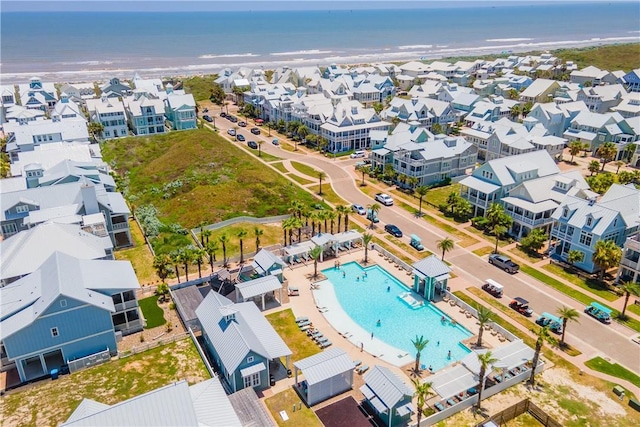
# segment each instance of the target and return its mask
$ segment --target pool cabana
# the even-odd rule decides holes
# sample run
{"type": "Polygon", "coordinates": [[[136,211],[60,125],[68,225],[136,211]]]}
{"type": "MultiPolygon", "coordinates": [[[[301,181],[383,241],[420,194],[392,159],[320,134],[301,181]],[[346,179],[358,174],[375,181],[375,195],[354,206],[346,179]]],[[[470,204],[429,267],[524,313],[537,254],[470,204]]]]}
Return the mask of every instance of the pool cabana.
{"type": "Polygon", "coordinates": [[[427,300],[433,301],[436,295],[443,293],[446,289],[451,270],[447,264],[442,261],[434,254],[413,264],[413,269],[414,281],[413,290],[427,300]]]}
{"type": "Polygon", "coordinates": [[[403,380],[386,367],[376,365],[371,371],[364,375],[365,384],[360,389],[369,405],[388,427],[407,423],[410,419],[413,409],[411,403],[414,391],[402,381],[403,380]]]}
{"type": "Polygon", "coordinates": [[[286,246],[284,249],[284,255],[285,261],[289,264],[298,263],[309,259],[308,253],[317,245],[311,241],[303,241],[305,242],[300,242],[293,245],[286,246]]]}
{"type": "MultiPolygon", "coordinates": [[[[479,382],[477,374],[473,373],[462,364],[440,372],[428,377],[428,381],[432,383],[432,389],[443,399],[447,399],[461,394],[464,395],[469,389],[476,388],[479,382]]],[[[477,358],[476,353],[472,353],[473,357],[477,358]]]]}
{"type": "Polygon", "coordinates": [[[354,363],[345,351],[339,348],[334,347],[294,363],[294,375],[295,381],[294,386],[300,395],[310,407],[311,406],[352,389],[353,381],[354,363]],[[299,370],[304,377],[304,380],[299,379],[299,370]]]}
{"type": "Polygon", "coordinates": [[[349,230],[349,231],[338,233],[333,235],[332,241],[334,250],[337,256],[341,250],[348,250],[354,247],[355,244],[358,243],[363,244],[363,239],[362,234],[355,230],[349,230]]]}
{"type": "Polygon", "coordinates": [[[275,300],[275,294],[278,290],[278,297],[276,300],[281,303],[282,299],[282,285],[277,276],[267,276],[236,284],[236,302],[255,301],[257,304],[257,300],[261,300],[261,310],[265,311],[265,295],[273,295],[275,300]]]}
{"type": "Polygon", "coordinates": [[[322,262],[325,254],[330,250],[334,250],[335,253],[333,235],[329,233],[319,233],[310,239],[316,246],[321,246],[322,250],[319,261],[322,262]]]}

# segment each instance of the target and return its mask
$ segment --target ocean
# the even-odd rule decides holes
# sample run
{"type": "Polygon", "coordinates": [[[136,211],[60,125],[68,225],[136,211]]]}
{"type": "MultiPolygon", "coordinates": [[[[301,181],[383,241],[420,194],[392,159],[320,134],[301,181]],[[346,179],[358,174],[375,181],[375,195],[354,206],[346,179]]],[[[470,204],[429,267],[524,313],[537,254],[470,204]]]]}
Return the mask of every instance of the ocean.
{"type": "Polygon", "coordinates": [[[325,65],[401,61],[493,53],[512,52],[640,41],[640,7],[637,2],[591,3],[565,3],[460,7],[441,6],[423,9],[371,10],[192,12],[92,12],[2,13],[0,30],[1,78],[3,83],[26,82],[33,74],[49,81],[79,81],[118,76],[130,78],[135,71],[146,77],[217,72],[222,68],[243,66],[271,68],[283,65],[325,65]]]}

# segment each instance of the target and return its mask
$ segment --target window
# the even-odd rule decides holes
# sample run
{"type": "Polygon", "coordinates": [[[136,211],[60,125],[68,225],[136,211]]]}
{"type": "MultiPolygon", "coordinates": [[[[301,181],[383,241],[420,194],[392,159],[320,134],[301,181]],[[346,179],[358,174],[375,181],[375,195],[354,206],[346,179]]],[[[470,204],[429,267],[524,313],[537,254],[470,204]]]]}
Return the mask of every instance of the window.
{"type": "Polygon", "coordinates": [[[568,212],[569,212],[568,208],[565,207],[563,210],[563,217],[567,217],[568,216],[568,212]]]}
{"type": "Polygon", "coordinates": [[[591,227],[593,222],[593,218],[592,217],[588,217],[586,222],[586,226],[591,227]]]}
{"type": "Polygon", "coordinates": [[[260,379],[260,373],[255,373],[243,378],[244,386],[244,388],[253,387],[259,386],[261,382],[260,379]]]}
{"type": "Polygon", "coordinates": [[[580,239],[580,243],[586,246],[591,246],[592,239],[592,235],[591,233],[587,233],[583,231],[581,231],[580,239]]]}
{"type": "Polygon", "coordinates": [[[51,327],[51,336],[54,337],[58,337],[59,335],[59,331],[57,327],[53,327],[52,329],[51,327]]]}
{"type": "Polygon", "coordinates": [[[16,212],[18,213],[22,213],[29,212],[29,207],[26,205],[18,205],[20,206],[16,206],[16,212]]]}
{"type": "Polygon", "coordinates": [[[65,307],[67,307],[67,303],[66,299],[61,299],[60,302],[60,306],[64,308],[65,307]]]}
{"type": "Polygon", "coordinates": [[[245,362],[249,363],[252,363],[254,361],[254,357],[253,356],[249,356],[248,358],[247,356],[247,361],[245,362]]]}

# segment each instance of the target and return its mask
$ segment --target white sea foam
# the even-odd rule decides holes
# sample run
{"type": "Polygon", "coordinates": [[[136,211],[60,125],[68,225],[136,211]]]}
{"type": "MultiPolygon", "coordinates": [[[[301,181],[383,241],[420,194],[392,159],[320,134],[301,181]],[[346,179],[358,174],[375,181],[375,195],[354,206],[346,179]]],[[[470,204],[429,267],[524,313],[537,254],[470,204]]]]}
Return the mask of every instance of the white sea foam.
{"type": "Polygon", "coordinates": [[[484,41],[489,42],[513,42],[528,41],[535,40],[531,38],[498,38],[496,39],[487,39],[484,41]]]}
{"type": "Polygon", "coordinates": [[[327,50],[329,51],[325,51],[317,49],[312,49],[310,50],[303,50],[286,52],[282,52],[270,53],[271,56],[280,56],[301,55],[313,55],[324,54],[333,53],[333,51],[327,50]]]}
{"type": "Polygon", "coordinates": [[[91,60],[93,61],[88,61],[68,62],[60,62],[57,64],[66,65],[88,65],[92,66],[103,65],[110,65],[114,63],[113,61],[107,61],[91,60]]]}
{"type": "Polygon", "coordinates": [[[244,53],[240,54],[222,54],[218,55],[212,54],[207,54],[198,56],[199,59],[205,59],[226,58],[247,57],[256,57],[260,56],[260,55],[252,53],[244,53]]]}
{"type": "Polygon", "coordinates": [[[433,45],[405,45],[401,46],[398,46],[398,49],[405,50],[424,49],[428,49],[433,47],[433,45]]]}

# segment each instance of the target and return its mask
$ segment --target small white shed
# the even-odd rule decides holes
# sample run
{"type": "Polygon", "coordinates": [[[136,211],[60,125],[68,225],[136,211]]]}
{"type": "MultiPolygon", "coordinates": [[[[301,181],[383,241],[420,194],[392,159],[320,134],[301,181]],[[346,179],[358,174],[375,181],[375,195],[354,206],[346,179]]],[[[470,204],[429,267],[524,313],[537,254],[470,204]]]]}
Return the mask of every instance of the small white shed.
{"type": "Polygon", "coordinates": [[[317,354],[301,360],[294,363],[295,373],[295,386],[308,405],[311,406],[351,389],[353,385],[353,380],[354,364],[345,351],[339,348],[334,347],[317,354]],[[305,379],[298,379],[299,371],[300,370],[305,379]]]}

